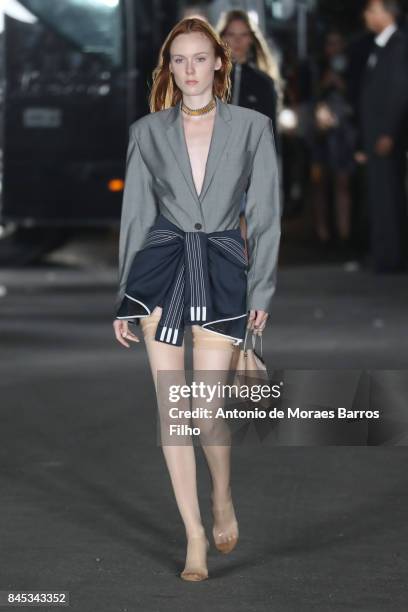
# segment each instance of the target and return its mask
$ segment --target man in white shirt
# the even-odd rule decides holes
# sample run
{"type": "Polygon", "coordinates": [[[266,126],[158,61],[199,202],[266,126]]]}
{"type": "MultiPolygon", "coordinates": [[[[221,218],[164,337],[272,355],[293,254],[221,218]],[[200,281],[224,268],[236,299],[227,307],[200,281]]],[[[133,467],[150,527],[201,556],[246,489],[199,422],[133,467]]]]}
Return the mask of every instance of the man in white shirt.
{"type": "Polygon", "coordinates": [[[391,272],[405,269],[407,257],[406,249],[407,239],[407,212],[404,176],[406,161],[404,147],[403,131],[408,109],[408,64],[407,43],[404,35],[398,28],[399,5],[397,0],[368,0],[364,12],[364,17],[367,28],[376,34],[367,63],[362,82],[359,113],[362,148],[356,155],[357,162],[367,163],[367,190],[368,213],[370,224],[370,243],[374,269],[378,272],[391,272]]]}

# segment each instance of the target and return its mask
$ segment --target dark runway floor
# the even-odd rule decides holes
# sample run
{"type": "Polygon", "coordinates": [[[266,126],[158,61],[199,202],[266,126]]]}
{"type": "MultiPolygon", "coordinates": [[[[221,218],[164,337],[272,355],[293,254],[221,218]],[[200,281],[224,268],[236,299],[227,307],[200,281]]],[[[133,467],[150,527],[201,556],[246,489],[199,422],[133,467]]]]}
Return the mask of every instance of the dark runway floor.
{"type": "MultiPolygon", "coordinates": [[[[211,543],[208,582],[186,584],[177,577],[183,566],[185,549],[184,533],[160,447],[157,443],[153,388],[143,343],[124,349],[114,340],[111,319],[117,270],[104,267],[83,269],[51,265],[29,269],[1,271],[1,367],[1,551],[0,590],[69,591],[72,610],[84,612],[177,612],[181,611],[248,612],[405,612],[408,608],[407,452],[404,447],[234,447],[233,452],[233,492],[241,536],[237,549],[229,556],[221,556],[211,543]]],[[[293,267],[281,270],[277,297],[263,344],[268,365],[284,368],[354,368],[407,369],[408,333],[408,286],[406,276],[375,277],[364,271],[346,272],[341,265],[293,267]]],[[[210,483],[201,448],[197,450],[200,501],[207,534],[211,534],[209,503],[210,483]]]]}

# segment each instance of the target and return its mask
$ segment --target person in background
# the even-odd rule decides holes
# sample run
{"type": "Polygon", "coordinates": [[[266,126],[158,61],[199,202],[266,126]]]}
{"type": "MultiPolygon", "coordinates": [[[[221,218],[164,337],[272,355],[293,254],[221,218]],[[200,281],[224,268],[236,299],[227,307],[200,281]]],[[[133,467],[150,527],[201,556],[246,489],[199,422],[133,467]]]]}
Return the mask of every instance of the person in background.
{"type": "Polygon", "coordinates": [[[227,42],[231,49],[233,65],[231,76],[232,95],[230,103],[256,110],[270,117],[274,127],[275,139],[277,143],[277,115],[281,107],[283,94],[282,80],[277,59],[270,50],[266,41],[260,30],[245,11],[239,10],[232,10],[222,15],[217,25],[217,30],[223,40],[227,42]]]}
{"type": "MultiPolygon", "coordinates": [[[[282,105],[283,87],[277,58],[271,52],[265,39],[260,30],[245,11],[239,10],[232,10],[223,14],[218,22],[216,29],[223,41],[227,43],[231,49],[233,66],[231,74],[231,84],[232,94],[230,103],[252,109],[262,113],[269,117],[272,121],[276,149],[278,154],[280,149],[277,127],[277,117],[282,105]]],[[[241,205],[240,216],[241,236],[246,240],[246,227],[244,215],[245,205],[245,197],[243,197],[241,205]]]]}
{"type": "Polygon", "coordinates": [[[370,227],[370,247],[373,270],[378,273],[401,271],[406,269],[407,216],[405,182],[405,169],[406,163],[404,129],[408,105],[408,78],[406,37],[398,27],[397,21],[400,14],[400,8],[397,0],[368,0],[363,13],[366,27],[375,34],[363,76],[359,106],[360,148],[355,155],[357,162],[366,164],[368,214],[370,227]]]}
{"type": "Polygon", "coordinates": [[[339,246],[346,248],[349,244],[351,229],[351,206],[350,179],[355,163],[353,156],[355,148],[355,133],[352,122],[352,109],[348,100],[347,83],[346,77],[348,65],[344,36],[340,32],[332,30],[326,34],[323,57],[320,63],[315,103],[312,107],[313,113],[311,144],[311,174],[314,196],[313,201],[316,233],[320,242],[326,245],[332,241],[329,219],[328,193],[329,179],[333,180],[335,206],[335,225],[339,246]]]}

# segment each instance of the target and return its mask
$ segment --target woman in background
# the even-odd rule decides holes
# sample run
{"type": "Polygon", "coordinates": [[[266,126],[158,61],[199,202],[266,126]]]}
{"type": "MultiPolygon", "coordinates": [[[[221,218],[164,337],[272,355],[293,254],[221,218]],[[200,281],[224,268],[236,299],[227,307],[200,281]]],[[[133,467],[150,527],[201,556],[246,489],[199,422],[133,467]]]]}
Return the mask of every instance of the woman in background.
{"type": "Polygon", "coordinates": [[[313,109],[314,117],[314,127],[312,131],[312,166],[311,173],[314,197],[313,201],[316,233],[319,241],[326,246],[332,239],[329,220],[329,180],[333,179],[333,190],[335,205],[335,226],[340,246],[348,246],[351,232],[351,206],[350,177],[355,165],[354,159],[355,135],[352,120],[352,109],[348,100],[346,75],[347,67],[347,56],[345,52],[345,42],[343,37],[338,31],[331,31],[326,35],[323,57],[319,67],[319,76],[313,109]]]}
{"type": "MultiPolygon", "coordinates": [[[[273,126],[276,148],[279,157],[280,147],[277,118],[282,107],[283,99],[283,81],[281,77],[278,60],[275,53],[272,53],[261,31],[246,12],[242,10],[232,10],[223,14],[217,24],[216,29],[223,40],[227,43],[231,50],[233,62],[233,68],[231,76],[232,92],[231,103],[258,111],[271,118],[273,126]]],[[[242,238],[246,239],[247,229],[243,213],[245,208],[245,199],[242,200],[241,207],[240,225],[242,238]]]]}

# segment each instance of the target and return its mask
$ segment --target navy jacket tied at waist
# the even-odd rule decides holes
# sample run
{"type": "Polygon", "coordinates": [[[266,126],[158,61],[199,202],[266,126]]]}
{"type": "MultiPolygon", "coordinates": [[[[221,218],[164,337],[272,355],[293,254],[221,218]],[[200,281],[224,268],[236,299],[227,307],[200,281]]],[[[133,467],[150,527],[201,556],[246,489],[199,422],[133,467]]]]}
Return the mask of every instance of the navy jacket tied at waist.
{"type": "Polygon", "coordinates": [[[149,315],[157,305],[164,308],[156,331],[155,340],[179,346],[183,345],[184,329],[185,325],[197,324],[208,330],[230,338],[238,345],[245,336],[247,311],[246,307],[247,271],[248,264],[240,229],[235,229],[206,233],[201,231],[185,232],[160,214],[146,236],[142,249],[135,254],[128,276],[125,295],[118,309],[116,318],[129,320],[130,323],[139,323],[139,319],[149,315]]]}

